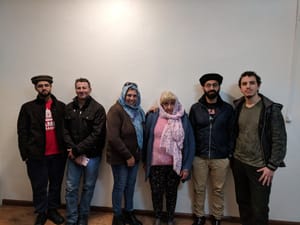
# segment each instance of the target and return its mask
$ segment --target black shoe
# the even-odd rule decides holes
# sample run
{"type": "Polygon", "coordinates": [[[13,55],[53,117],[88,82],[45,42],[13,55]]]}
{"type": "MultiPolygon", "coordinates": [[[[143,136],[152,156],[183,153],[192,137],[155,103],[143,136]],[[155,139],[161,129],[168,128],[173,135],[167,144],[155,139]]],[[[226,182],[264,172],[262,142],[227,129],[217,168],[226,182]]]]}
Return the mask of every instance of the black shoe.
{"type": "Polygon", "coordinates": [[[161,225],[161,219],[160,218],[156,218],[153,225],[161,225]]]}
{"type": "Polygon", "coordinates": [[[47,214],[48,219],[52,221],[55,224],[60,225],[58,224],[63,224],[65,220],[64,219],[58,212],[56,209],[49,209],[48,212],[48,216],[47,214]]]}
{"type": "Polygon", "coordinates": [[[124,211],[124,221],[126,224],[133,225],[142,225],[142,222],[138,220],[134,214],[134,212],[132,211],[124,211]]]}
{"type": "Polygon", "coordinates": [[[47,216],[46,213],[39,213],[36,218],[35,224],[33,225],[44,225],[45,224],[47,220],[47,216]]]}
{"type": "Polygon", "coordinates": [[[77,225],[88,225],[88,216],[86,215],[83,215],[79,216],[79,217],[77,225]]]}
{"type": "Polygon", "coordinates": [[[168,220],[167,225],[174,225],[174,220],[168,220]]]}
{"type": "Polygon", "coordinates": [[[205,225],[206,217],[204,216],[200,217],[196,217],[194,220],[194,223],[191,225],[205,225]]]}
{"type": "Polygon", "coordinates": [[[122,215],[118,216],[114,215],[113,218],[112,225],[125,225],[125,223],[123,219],[122,215]]]}
{"type": "Polygon", "coordinates": [[[213,215],[211,218],[211,224],[214,225],[221,225],[221,220],[216,219],[213,215]]]}

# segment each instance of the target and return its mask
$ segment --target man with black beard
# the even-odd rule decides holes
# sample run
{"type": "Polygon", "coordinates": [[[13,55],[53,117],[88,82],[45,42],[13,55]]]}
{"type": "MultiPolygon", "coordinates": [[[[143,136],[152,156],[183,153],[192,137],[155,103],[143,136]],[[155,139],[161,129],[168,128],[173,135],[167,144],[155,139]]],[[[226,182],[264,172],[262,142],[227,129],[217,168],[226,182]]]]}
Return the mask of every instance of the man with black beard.
{"type": "Polygon", "coordinates": [[[192,105],[189,116],[194,132],[196,145],[195,156],[193,163],[192,178],[194,190],[194,196],[193,211],[195,218],[193,225],[204,225],[206,220],[204,209],[205,209],[205,201],[206,187],[209,177],[211,181],[211,207],[210,212],[212,225],[220,225],[224,209],[224,188],[229,168],[229,159],[232,155],[233,144],[231,135],[233,118],[233,109],[231,105],[223,101],[219,94],[223,77],[216,73],[210,73],[202,76],[199,80],[204,93],[197,103],[192,105]]]}
{"type": "Polygon", "coordinates": [[[65,104],[57,100],[51,93],[53,78],[48,75],[40,75],[30,78],[38,94],[37,98],[22,105],[19,115],[17,127],[18,129],[18,141],[21,158],[26,163],[28,176],[31,183],[33,195],[33,203],[37,216],[34,225],[45,225],[47,218],[56,224],[60,224],[64,223],[64,218],[59,214],[57,210],[60,206],[61,202],[60,196],[66,158],[63,136],[63,130],[64,112],[65,104]]]}

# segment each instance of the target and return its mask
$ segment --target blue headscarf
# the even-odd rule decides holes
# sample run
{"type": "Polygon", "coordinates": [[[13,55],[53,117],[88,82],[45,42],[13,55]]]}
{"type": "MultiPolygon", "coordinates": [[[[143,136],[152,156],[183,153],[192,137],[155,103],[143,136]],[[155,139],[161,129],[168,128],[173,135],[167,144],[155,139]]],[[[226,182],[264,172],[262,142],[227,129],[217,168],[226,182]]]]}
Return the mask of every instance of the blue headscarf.
{"type": "Polygon", "coordinates": [[[145,122],[145,114],[143,110],[140,105],[141,101],[141,96],[139,91],[137,85],[133,83],[128,82],[123,86],[121,94],[118,101],[129,116],[130,117],[133,124],[136,132],[138,145],[141,150],[143,146],[143,127],[142,123],[145,122]],[[130,105],[125,102],[126,95],[129,89],[134,89],[137,93],[137,100],[135,105],[130,105]]]}

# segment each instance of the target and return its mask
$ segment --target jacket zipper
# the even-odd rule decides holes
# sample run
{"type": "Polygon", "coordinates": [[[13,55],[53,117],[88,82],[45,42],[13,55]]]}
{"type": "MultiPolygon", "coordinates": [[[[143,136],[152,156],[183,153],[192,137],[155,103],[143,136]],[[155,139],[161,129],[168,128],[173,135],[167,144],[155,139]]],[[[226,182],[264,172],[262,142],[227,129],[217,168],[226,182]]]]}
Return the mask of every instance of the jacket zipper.
{"type": "Polygon", "coordinates": [[[212,131],[213,119],[211,115],[209,115],[209,121],[210,125],[209,132],[209,148],[208,157],[210,160],[211,156],[211,141],[212,131]]]}

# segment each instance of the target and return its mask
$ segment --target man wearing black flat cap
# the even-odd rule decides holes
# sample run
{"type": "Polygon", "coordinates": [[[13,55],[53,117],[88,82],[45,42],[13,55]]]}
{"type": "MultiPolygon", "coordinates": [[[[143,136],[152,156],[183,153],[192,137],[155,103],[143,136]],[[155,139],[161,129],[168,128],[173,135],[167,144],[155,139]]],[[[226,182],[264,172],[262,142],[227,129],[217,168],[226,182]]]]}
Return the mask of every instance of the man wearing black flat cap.
{"type": "Polygon", "coordinates": [[[211,201],[211,219],[212,225],[220,225],[224,209],[224,188],[227,177],[227,173],[229,169],[229,158],[232,154],[233,145],[231,135],[233,116],[233,109],[231,105],[223,101],[219,94],[221,85],[223,78],[220,74],[214,73],[209,73],[203,75],[199,80],[204,93],[197,103],[194,104],[191,108],[189,116],[194,132],[196,145],[195,156],[193,163],[192,179],[194,188],[194,207],[193,211],[195,218],[193,225],[204,225],[206,220],[204,209],[207,180],[210,178],[212,191],[211,201]]]}
{"type": "Polygon", "coordinates": [[[64,218],[58,213],[57,208],[60,207],[61,201],[60,196],[66,158],[63,136],[63,125],[65,104],[58,100],[51,93],[53,78],[48,75],[40,75],[30,78],[38,94],[36,99],[23,104],[20,111],[17,124],[18,134],[18,142],[20,153],[22,160],[26,162],[28,176],[31,183],[33,195],[33,203],[37,216],[34,225],[45,225],[47,218],[56,224],[60,224],[64,223],[64,218]]]}

